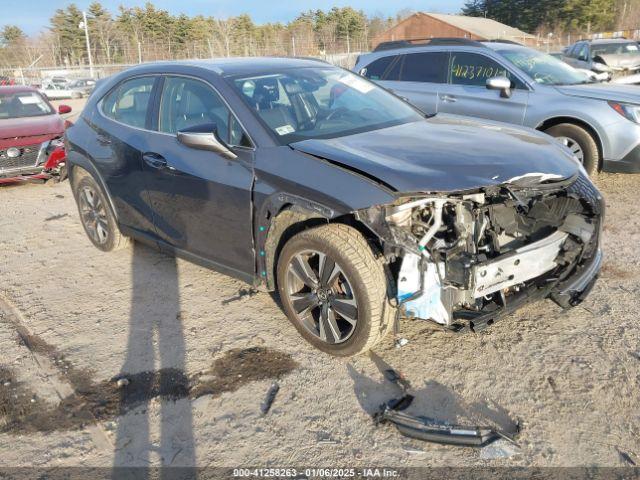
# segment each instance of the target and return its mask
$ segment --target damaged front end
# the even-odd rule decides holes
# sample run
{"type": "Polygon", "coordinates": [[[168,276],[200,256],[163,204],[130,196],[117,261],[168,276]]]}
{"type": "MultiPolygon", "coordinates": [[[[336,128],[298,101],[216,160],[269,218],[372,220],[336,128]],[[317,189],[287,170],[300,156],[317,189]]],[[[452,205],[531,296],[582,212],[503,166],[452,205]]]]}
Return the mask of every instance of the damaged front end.
{"type": "Polygon", "coordinates": [[[385,253],[396,279],[398,305],[406,316],[430,320],[453,330],[470,329],[476,331],[491,324],[500,317],[517,309],[528,302],[549,297],[566,309],[581,302],[597,278],[601,261],[599,242],[603,211],[602,197],[590,181],[582,173],[572,179],[559,181],[534,175],[515,178],[503,184],[469,192],[429,195],[400,199],[392,205],[374,207],[358,212],[358,217],[382,239],[385,253]]]}

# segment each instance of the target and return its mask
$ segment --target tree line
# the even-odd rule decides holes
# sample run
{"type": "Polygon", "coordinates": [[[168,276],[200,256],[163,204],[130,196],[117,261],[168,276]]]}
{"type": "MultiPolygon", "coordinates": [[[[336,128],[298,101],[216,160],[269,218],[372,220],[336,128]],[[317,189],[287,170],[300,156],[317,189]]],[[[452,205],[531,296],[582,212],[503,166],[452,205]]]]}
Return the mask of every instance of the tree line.
{"type": "MultiPolygon", "coordinates": [[[[173,15],[149,2],[143,7],[120,7],[114,14],[105,8],[96,0],[86,10],[92,57],[95,64],[131,63],[163,59],[247,55],[312,55],[367,48],[371,39],[412,12],[403,10],[393,17],[371,16],[350,7],[335,7],[329,10],[311,10],[300,14],[288,23],[277,23],[256,24],[248,14],[225,18],[217,18],[202,15],[188,16],[183,14],[173,15]]],[[[64,8],[56,10],[46,31],[31,39],[17,25],[5,25],[0,32],[0,66],[23,66],[37,60],[37,65],[82,65],[88,61],[84,28],[80,28],[84,13],[73,3],[64,8]]]]}
{"type": "MultiPolygon", "coordinates": [[[[370,48],[372,39],[413,12],[404,8],[393,17],[377,15],[371,16],[350,7],[335,7],[329,10],[308,10],[287,23],[256,24],[248,14],[225,18],[199,15],[189,16],[182,14],[174,15],[147,2],[143,7],[120,7],[112,13],[95,0],[86,11],[91,53],[94,64],[126,64],[164,59],[267,55],[326,55],[366,50],[370,48]]],[[[583,34],[593,32],[640,28],[640,0],[468,0],[462,10],[463,14],[491,18],[531,33],[564,32],[583,34]]],[[[16,25],[6,25],[0,29],[0,68],[34,65],[38,67],[86,65],[88,59],[82,12],[74,3],[55,11],[46,30],[30,38],[16,25]]]]}
{"type": "Polygon", "coordinates": [[[542,31],[559,33],[564,32],[581,32],[587,34],[594,32],[611,31],[640,28],[640,0],[468,0],[462,10],[464,15],[487,17],[531,33],[542,31]]]}

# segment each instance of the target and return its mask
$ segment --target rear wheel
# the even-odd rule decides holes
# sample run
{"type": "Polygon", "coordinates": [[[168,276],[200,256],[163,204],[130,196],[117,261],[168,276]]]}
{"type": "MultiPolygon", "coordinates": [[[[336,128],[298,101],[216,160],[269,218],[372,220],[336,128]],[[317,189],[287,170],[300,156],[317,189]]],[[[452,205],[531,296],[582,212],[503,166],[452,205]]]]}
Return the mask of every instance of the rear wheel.
{"type": "Polygon", "coordinates": [[[597,145],[591,134],[583,128],[574,124],[564,123],[549,128],[545,132],[555,138],[569,149],[576,156],[590,176],[597,174],[599,163],[599,153],[597,145]]]}
{"type": "Polygon", "coordinates": [[[74,195],[78,208],[82,225],[89,238],[94,245],[101,250],[106,252],[125,247],[128,243],[128,239],[120,233],[116,220],[108,205],[106,197],[97,183],[90,175],[84,174],[74,183],[73,190],[74,195]]]}
{"type": "Polygon", "coordinates": [[[384,337],[392,324],[393,310],[387,300],[387,281],[383,266],[375,257],[365,239],[357,230],[345,225],[331,224],[304,231],[293,237],[284,247],[279,256],[277,270],[278,290],[287,316],[305,339],[322,351],[339,356],[350,356],[369,350],[384,337]]]}

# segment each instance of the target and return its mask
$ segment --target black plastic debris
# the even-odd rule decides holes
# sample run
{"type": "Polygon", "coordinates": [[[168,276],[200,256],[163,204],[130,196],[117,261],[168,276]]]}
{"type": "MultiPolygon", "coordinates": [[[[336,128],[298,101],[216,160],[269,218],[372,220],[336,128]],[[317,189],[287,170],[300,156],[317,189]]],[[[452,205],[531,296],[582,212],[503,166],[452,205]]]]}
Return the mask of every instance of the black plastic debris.
{"type": "Polygon", "coordinates": [[[261,405],[261,411],[263,415],[267,413],[270,409],[280,388],[278,383],[274,382],[270,387],[264,400],[261,405]]]}
{"type": "Polygon", "coordinates": [[[511,436],[489,427],[457,425],[445,423],[428,417],[409,415],[393,408],[388,404],[384,404],[374,418],[377,424],[383,423],[388,421],[394,424],[400,433],[409,437],[425,441],[445,444],[480,447],[484,446],[498,439],[502,438],[516,445],[515,439],[511,436]]]}
{"type": "Polygon", "coordinates": [[[224,300],[221,303],[224,305],[238,301],[239,301],[246,297],[251,297],[261,292],[254,288],[242,288],[238,290],[238,294],[234,296],[224,300]]]}
{"type": "MultiPolygon", "coordinates": [[[[403,376],[393,369],[389,369],[384,372],[385,378],[399,387],[404,394],[400,397],[392,399],[381,405],[379,410],[374,415],[374,422],[378,425],[387,422],[393,423],[401,434],[413,438],[430,442],[462,446],[481,447],[501,438],[517,445],[512,435],[489,426],[472,426],[452,424],[423,416],[413,416],[402,412],[409,407],[415,398],[409,392],[411,385],[403,376]]],[[[516,434],[520,426],[516,425],[516,434]]]]}

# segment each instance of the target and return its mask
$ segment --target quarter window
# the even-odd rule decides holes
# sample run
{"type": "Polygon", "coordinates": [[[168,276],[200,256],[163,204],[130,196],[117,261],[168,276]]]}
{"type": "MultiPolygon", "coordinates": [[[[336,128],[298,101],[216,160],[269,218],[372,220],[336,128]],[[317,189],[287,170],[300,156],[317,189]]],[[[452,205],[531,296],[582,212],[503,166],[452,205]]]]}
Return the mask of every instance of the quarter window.
{"type": "Polygon", "coordinates": [[[159,131],[174,134],[184,129],[201,125],[214,125],[221,140],[233,146],[250,146],[250,142],[239,124],[220,96],[209,86],[203,82],[189,78],[179,77],[166,77],[164,84],[160,108],[159,131]]]}
{"type": "Polygon", "coordinates": [[[146,124],[147,112],[155,79],[155,77],[141,77],[125,81],[117,88],[107,95],[103,101],[102,108],[103,113],[108,117],[128,125],[140,128],[144,128],[146,124]]]}
{"type": "Polygon", "coordinates": [[[495,77],[506,77],[510,79],[515,88],[524,88],[523,84],[506,68],[490,58],[483,55],[463,52],[461,53],[453,52],[451,60],[451,84],[485,87],[487,79],[495,77]]]}
{"type": "Polygon", "coordinates": [[[376,60],[366,67],[364,74],[365,77],[374,80],[384,80],[386,72],[389,68],[396,56],[386,56],[376,60]]]}

